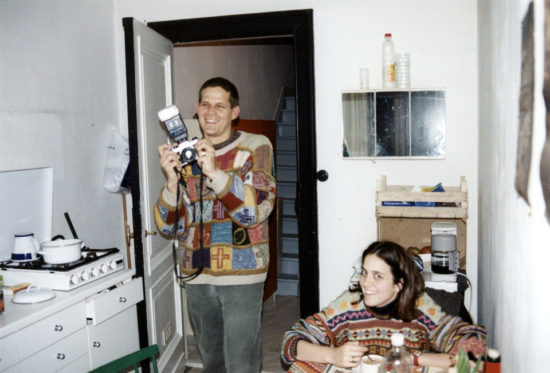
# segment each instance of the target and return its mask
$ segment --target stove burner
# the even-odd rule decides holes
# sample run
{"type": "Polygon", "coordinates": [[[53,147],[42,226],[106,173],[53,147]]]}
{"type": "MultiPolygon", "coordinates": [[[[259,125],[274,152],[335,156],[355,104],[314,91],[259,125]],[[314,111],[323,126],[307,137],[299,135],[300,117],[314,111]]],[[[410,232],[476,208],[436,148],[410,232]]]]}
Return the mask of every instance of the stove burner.
{"type": "Polygon", "coordinates": [[[117,248],[103,249],[97,249],[83,248],[81,258],[74,262],[59,264],[53,264],[45,263],[43,258],[41,255],[37,260],[26,262],[9,261],[0,263],[0,269],[36,270],[53,271],[66,272],[78,267],[95,261],[106,255],[120,252],[117,248]]]}

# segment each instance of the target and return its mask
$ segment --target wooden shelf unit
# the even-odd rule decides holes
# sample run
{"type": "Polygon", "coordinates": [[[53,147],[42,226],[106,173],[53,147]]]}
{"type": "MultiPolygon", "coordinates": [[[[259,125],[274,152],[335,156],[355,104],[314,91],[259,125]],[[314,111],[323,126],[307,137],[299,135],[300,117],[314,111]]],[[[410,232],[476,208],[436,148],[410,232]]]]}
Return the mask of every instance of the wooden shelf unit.
{"type": "MultiPolygon", "coordinates": [[[[466,227],[468,215],[468,193],[467,184],[464,176],[461,177],[460,186],[449,186],[443,185],[445,192],[422,192],[412,191],[414,186],[400,185],[388,185],[386,176],[384,174],[377,183],[376,198],[376,211],[378,239],[394,241],[405,247],[414,246],[420,248],[431,245],[431,224],[435,222],[453,222],[457,224],[457,246],[460,256],[460,270],[466,270],[466,227]],[[383,206],[383,202],[412,202],[413,206],[383,206]],[[445,204],[445,206],[435,206],[431,207],[415,206],[413,202],[445,204]],[[448,207],[449,203],[455,206],[448,207]]],[[[419,188],[427,188],[423,186],[419,188]]]]}

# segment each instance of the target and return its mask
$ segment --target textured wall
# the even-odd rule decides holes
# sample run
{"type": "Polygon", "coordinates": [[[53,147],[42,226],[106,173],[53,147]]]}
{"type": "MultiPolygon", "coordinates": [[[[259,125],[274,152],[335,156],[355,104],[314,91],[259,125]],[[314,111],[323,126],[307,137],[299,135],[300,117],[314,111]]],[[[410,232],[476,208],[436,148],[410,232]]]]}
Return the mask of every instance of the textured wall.
{"type": "Polygon", "coordinates": [[[542,352],[547,350],[547,337],[550,332],[550,322],[548,318],[549,303],[547,294],[550,230],[544,214],[544,206],[538,168],[545,132],[544,126],[545,110],[542,94],[544,50],[543,39],[544,0],[535,0],[535,74],[534,133],[532,145],[532,159],[528,192],[531,206],[527,205],[519,196],[514,187],[518,130],[519,126],[519,103],[521,60],[521,23],[529,2],[525,0],[489,0],[479,2],[479,118],[479,290],[479,321],[487,326],[489,333],[489,343],[502,351],[503,357],[502,373],[548,371],[547,356],[542,352]]]}
{"type": "Polygon", "coordinates": [[[113,15],[114,9],[112,0],[88,1],[53,0],[46,2],[27,0],[17,1],[0,1],[0,87],[0,128],[2,140],[0,145],[0,171],[41,167],[54,167],[54,184],[52,234],[72,235],[62,213],[68,211],[78,234],[90,247],[118,247],[123,249],[122,208],[120,196],[106,191],[103,186],[103,174],[110,129],[119,125],[113,15]]]}

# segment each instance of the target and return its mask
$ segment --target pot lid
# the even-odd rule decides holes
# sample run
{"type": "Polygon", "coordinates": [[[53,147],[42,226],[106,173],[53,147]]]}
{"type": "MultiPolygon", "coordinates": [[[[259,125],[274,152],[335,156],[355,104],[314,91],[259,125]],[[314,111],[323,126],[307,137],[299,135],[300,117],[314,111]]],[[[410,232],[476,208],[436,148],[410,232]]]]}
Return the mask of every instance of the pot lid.
{"type": "Polygon", "coordinates": [[[34,285],[32,285],[24,290],[18,292],[13,296],[12,301],[13,303],[24,304],[28,304],[37,303],[49,300],[55,297],[57,295],[51,289],[43,288],[38,287],[34,285]]]}

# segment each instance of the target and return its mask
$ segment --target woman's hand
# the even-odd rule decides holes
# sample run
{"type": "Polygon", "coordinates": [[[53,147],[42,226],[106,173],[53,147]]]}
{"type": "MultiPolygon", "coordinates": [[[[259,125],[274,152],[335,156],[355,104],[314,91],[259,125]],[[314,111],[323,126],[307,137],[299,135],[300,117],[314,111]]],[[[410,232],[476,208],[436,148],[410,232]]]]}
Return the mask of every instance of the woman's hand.
{"type": "Polygon", "coordinates": [[[173,194],[177,194],[178,173],[181,169],[181,162],[179,154],[175,153],[170,149],[178,144],[169,145],[171,144],[163,144],[158,147],[158,149],[160,160],[160,164],[167,181],[166,187],[169,192],[173,194]]]}
{"type": "Polygon", "coordinates": [[[304,340],[300,340],[297,345],[297,349],[296,360],[330,364],[343,368],[350,368],[358,366],[363,356],[367,351],[367,347],[363,346],[358,341],[348,342],[336,348],[332,347],[313,344],[304,340]]]}
{"type": "Polygon", "coordinates": [[[352,368],[358,366],[363,356],[367,351],[367,348],[356,341],[348,342],[336,348],[332,348],[331,355],[330,359],[332,364],[344,368],[352,368]]]}

